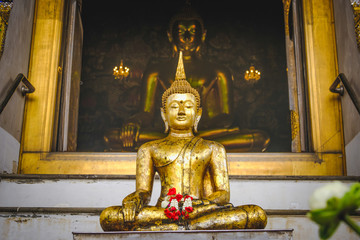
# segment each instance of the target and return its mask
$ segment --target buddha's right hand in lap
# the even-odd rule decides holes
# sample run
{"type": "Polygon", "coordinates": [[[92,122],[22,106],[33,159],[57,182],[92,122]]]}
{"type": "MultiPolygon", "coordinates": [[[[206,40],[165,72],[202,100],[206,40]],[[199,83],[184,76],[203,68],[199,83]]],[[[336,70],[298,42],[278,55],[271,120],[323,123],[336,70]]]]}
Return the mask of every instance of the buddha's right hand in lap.
{"type": "Polygon", "coordinates": [[[124,222],[131,222],[135,221],[135,217],[137,213],[141,210],[141,200],[138,195],[134,194],[130,194],[123,200],[122,211],[124,218],[124,222]]]}
{"type": "Polygon", "coordinates": [[[122,210],[125,222],[133,222],[135,219],[136,214],[137,210],[136,204],[132,202],[131,202],[124,204],[122,210]]]}

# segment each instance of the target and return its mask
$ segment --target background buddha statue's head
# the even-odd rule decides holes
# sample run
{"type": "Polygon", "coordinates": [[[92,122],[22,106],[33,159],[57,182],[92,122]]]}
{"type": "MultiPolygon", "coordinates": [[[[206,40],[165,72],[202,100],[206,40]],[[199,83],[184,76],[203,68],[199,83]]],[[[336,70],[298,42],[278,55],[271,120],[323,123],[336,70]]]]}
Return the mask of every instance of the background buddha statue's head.
{"type": "Polygon", "coordinates": [[[182,56],[182,52],[180,51],[178,64],[176,73],[175,80],[162,96],[162,103],[161,114],[165,124],[165,132],[167,132],[169,128],[174,128],[178,130],[186,130],[192,128],[196,133],[198,122],[200,121],[202,110],[200,106],[200,96],[196,89],[192,88],[186,79],[183,62],[182,56]]]}
{"type": "Polygon", "coordinates": [[[167,34],[170,42],[171,42],[174,53],[182,51],[185,59],[195,54],[200,55],[200,48],[202,44],[205,40],[206,32],[202,18],[198,14],[188,3],[179,12],[172,17],[169,23],[169,28],[167,34]]]}

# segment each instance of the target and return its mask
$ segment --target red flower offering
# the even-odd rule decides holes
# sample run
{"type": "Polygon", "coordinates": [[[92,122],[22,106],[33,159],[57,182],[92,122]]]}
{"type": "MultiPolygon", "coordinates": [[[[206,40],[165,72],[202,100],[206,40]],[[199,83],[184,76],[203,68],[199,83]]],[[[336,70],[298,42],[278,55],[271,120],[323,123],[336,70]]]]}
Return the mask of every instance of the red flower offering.
{"type": "Polygon", "coordinates": [[[175,195],[176,193],[176,188],[172,188],[170,189],[169,190],[169,191],[167,195],[170,196],[171,195],[175,195]]]}
{"type": "Polygon", "coordinates": [[[185,210],[189,213],[193,212],[193,207],[185,207],[185,210]]]}
{"type": "Polygon", "coordinates": [[[177,194],[176,197],[175,197],[178,202],[180,202],[182,200],[183,196],[181,194],[177,194]]]}
{"type": "Polygon", "coordinates": [[[189,218],[189,213],[193,212],[192,202],[193,198],[191,196],[187,195],[183,196],[182,194],[176,194],[176,188],[172,188],[168,191],[167,196],[162,203],[163,207],[167,206],[166,207],[164,211],[165,215],[170,219],[177,221],[182,218],[187,219],[189,218]]]}

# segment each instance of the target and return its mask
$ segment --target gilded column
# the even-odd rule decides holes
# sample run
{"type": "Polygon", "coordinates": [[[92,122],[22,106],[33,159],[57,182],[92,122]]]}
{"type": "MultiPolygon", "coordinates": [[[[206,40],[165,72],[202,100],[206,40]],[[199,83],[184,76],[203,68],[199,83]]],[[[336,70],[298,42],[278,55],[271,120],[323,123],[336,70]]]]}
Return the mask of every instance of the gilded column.
{"type": "Polygon", "coordinates": [[[290,39],[289,21],[291,21],[289,14],[290,7],[293,1],[289,0],[283,0],[284,10],[285,35],[287,58],[287,73],[289,89],[289,107],[291,115],[291,124],[292,142],[291,146],[292,152],[301,152],[301,146],[300,131],[299,124],[300,126],[299,117],[298,91],[296,76],[295,51],[294,46],[294,41],[290,39]]]}
{"type": "Polygon", "coordinates": [[[53,132],[55,117],[57,93],[58,89],[58,77],[59,65],[63,19],[64,0],[37,0],[36,2],[30,62],[28,78],[36,89],[35,93],[28,96],[26,103],[22,136],[22,162],[27,161],[32,161],[32,159],[24,157],[24,154],[34,152],[50,152],[53,136],[53,132]]]}
{"type": "Polygon", "coordinates": [[[331,0],[303,0],[303,8],[305,43],[306,48],[305,50],[308,85],[312,139],[312,145],[313,149],[324,162],[327,166],[327,171],[322,174],[329,175],[341,175],[345,173],[343,150],[343,142],[342,121],[340,100],[338,94],[333,94],[329,91],[329,87],[338,75],[338,70],[334,23],[333,14],[333,6],[331,0]]]}

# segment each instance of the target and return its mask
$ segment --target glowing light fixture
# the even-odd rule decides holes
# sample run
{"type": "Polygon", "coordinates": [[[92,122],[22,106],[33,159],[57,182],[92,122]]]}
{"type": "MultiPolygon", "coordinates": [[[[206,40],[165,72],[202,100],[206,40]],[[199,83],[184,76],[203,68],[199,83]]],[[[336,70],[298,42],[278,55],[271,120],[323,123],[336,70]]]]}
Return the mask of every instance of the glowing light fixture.
{"type": "Polygon", "coordinates": [[[121,80],[127,77],[129,74],[130,69],[127,67],[123,65],[123,60],[121,60],[121,62],[118,68],[116,65],[113,70],[113,74],[115,77],[115,79],[117,79],[121,80]]]}
{"type": "Polygon", "coordinates": [[[245,73],[245,77],[244,75],[245,80],[249,82],[250,83],[254,83],[258,81],[259,79],[260,81],[261,75],[260,71],[256,70],[254,66],[250,66],[249,71],[248,69],[245,73]]]}

